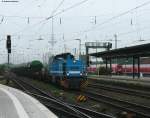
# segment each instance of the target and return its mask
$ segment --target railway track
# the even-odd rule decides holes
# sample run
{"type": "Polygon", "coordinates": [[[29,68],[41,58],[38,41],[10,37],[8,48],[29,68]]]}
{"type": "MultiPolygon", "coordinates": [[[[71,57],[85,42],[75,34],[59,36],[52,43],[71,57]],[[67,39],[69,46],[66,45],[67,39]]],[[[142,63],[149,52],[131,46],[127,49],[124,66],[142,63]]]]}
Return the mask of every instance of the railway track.
{"type": "MultiPolygon", "coordinates": [[[[117,92],[122,91],[124,94],[126,90],[127,91],[126,94],[131,95],[133,91],[134,94],[135,93],[136,96],[148,98],[149,99],[150,94],[149,89],[150,91],[150,81],[146,81],[141,80],[142,81],[144,82],[140,83],[142,82],[139,83],[138,81],[141,81],[139,80],[135,81],[136,80],[129,80],[129,82],[127,78],[126,80],[128,81],[125,81],[121,79],[99,79],[101,80],[94,78],[89,78],[89,82],[90,84],[94,84],[96,85],[95,89],[96,88],[98,83],[101,87],[101,85],[105,85],[109,86],[107,88],[108,89],[111,87],[117,87],[116,89],[112,89],[111,91],[113,90],[117,90],[117,92]],[[118,91],[117,89],[118,87],[118,91]]],[[[104,88],[106,89],[106,87],[104,88]]]]}
{"type": "Polygon", "coordinates": [[[66,103],[63,102],[57,99],[44,91],[43,91],[40,89],[36,87],[30,83],[26,81],[16,78],[15,78],[11,80],[13,81],[13,82],[18,85],[19,89],[20,89],[31,95],[35,97],[51,110],[55,113],[60,117],[62,117],[62,113],[67,118],[69,117],[74,118],[98,118],[96,117],[103,118],[115,118],[115,117],[108,115],[104,114],[91,110],[78,106],[66,103]]]}
{"type": "Polygon", "coordinates": [[[117,99],[110,96],[107,96],[96,92],[92,92],[95,90],[91,89],[87,89],[89,90],[84,91],[84,93],[87,97],[88,95],[88,98],[98,102],[101,102],[112,106],[116,108],[120,109],[124,111],[131,112],[135,114],[136,114],[136,118],[150,118],[150,107],[134,103],[128,102],[130,101],[125,101],[117,98],[117,99]]]}
{"type": "MultiPolygon", "coordinates": [[[[13,79],[13,82],[19,86],[19,90],[20,89],[36,98],[42,103],[55,113],[58,117],[63,117],[68,118],[66,117],[80,118],[81,116],[81,114],[77,113],[79,112],[73,111],[75,110],[71,108],[66,105],[62,104],[62,103],[55,100],[51,98],[48,99],[47,96],[43,95],[45,94],[37,90],[37,88],[34,89],[33,87],[19,80],[13,79]],[[64,110],[65,108],[65,112],[64,110]]],[[[82,117],[84,118],[83,115],[82,117]]]]}
{"type": "Polygon", "coordinates": [[[102,90],[106,90],[114,92],[123,93],[129,95],[135,96],[142,97],[149,99],[150,99],[150,92],[141,91],[139,90],[129,89],[121,87],[120,87],[109,85],[102,84],[98,83],[99,84],[89,84],[88,87],[99,90],[101,89],[102,90]]]}
{"type": "Polygon", "coordinates": [[[124,77],[122,79],[121,75],[119,79],[119,75],[118,77],[108,76],[88,76],[87,78],[91,80],[92,82],[93,80],[99,83],[100,81],[100,79],[112,80],[123,81],[132,82],[136,82],[144,84],[150,83],[150,80],[144,79],[133,79],[132,77],[127,79],[124,77]]]}

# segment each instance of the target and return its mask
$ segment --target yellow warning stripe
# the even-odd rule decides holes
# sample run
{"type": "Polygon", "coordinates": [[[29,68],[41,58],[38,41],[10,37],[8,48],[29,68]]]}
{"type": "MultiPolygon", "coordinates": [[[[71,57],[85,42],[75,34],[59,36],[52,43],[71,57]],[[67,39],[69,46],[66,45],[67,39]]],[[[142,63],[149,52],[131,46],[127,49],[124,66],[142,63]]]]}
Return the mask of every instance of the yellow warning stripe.
{"type": "Polygon", "coordinates": [[[77,101],[83,102],[81,101],[86,101],[86,97],[82,95],[80,95],[77,97],[77,101]]]}
{"type": "Polygon", "coordinates": [[[80,100],[81,102],[84,98],[84,96],[81,96],[80,100]]]}
{"type": "Polygon", "coordinates": [[[83,101],[86,101],[87,100],[85,96],[83,101]]]}

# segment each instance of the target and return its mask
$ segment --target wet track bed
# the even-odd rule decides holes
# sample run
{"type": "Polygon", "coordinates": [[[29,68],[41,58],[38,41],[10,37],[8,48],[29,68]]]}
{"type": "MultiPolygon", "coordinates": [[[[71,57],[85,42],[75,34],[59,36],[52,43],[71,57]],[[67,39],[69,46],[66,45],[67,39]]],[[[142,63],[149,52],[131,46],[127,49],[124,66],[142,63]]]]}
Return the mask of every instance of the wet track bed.
{"type": "Polygon", "coordinates": [[[137,116],[135,117],[141,118],[150,117],[149,110],[150,112],[150,107],[135,103],[132,103],[128,101],[117,98],[111,97],[113,96],[108,96],[105,94],[97,93],[89,90],[85,92],[84,92],[90,99],[100,102],[107,104],[109,104],[109,105],[122,110],[123,111],[134,113],[137,116]]]}
{"type": "Polygon", "coordinates": [[[139,87],[138,90],[132,89],[135,87],[128,88],[124,88],[124,85],[123,87],[113,86],[112,82],[111,81],[109,85],[108,82],[108,80],[105,84],[102,80],[103,85],[102,83],[101,85],[101,81],[94,81],[90,82],[89,86],[85,92],[84,92],[89,98],[94,100],[97,101],[102,102],[106,104],[108,104],[124,111],[130,112],[136,114],[136,118],[137,117],[141,118],[150,117],[150,112],[149,114],[150,108],[150,99],[149,101],[150,95],[149,97],[150,93],[148,91],[144,91],[142,87],[142,90],[141,91],[139,87]]]}
{"type": "MultiPolygon", "coordinates": [[[[69,91],[70,95],[66,94],[69,93],[59,88],[58,90],[54,88],[58,86],[53,86],[51,87],[52,91],[48,88],[50,85],[49,83],[44,83],[40,81],[19,77],[22,80],[28,81],[26,82],[34,85],[35,86],[39,86],[37,87],[45,91],[51,96],[51,95],[56,97],[60,100],[64,101],[68,103],[77,104],[73,107],[75,108],[80,105],[81,107],[82,105],[81,109],[79,107],[77,108],[81,110],[80,111],[84,111],[86,114],[85,109],[82,109],[83,107],[86,108],[90,109],[92,110],[88,113],[91,113],[91,111],[95,110],[99,113],[102,112],[106,114],[117,116],[116,114],[120,113],[124,111],[128,112],[129,113],[137,114],[136,118],[144,118],[149,117],[149,107],[145,107],[144,104],[140,105],[137,105],[142,103],[141,101],[141,103],[137,101],[137,104],[133,104],[136,102],[132,102],[132,104],[130,104],[132,100],[133,99],[133,101],[137,99],[137,97],[140,97],[142,99],[147,99],[148,102],[148,98],[144,98],[141,96],[133,96],[133,97],[132,99],[130,95],[129,98],[129,102],[128,99],[128,95],[113,91],[107,90],[100,88],[99,87],[99,82],[97,86],[95,84],[92,88],[92,84],[88,91],[84,92],[79,92],[81,93],[88,96],[88,102],[79,103],[77,102],[72,101],[71,99],[73,99],[75,95],[73,94],[80,94],[77,92],[73,91],[69,91]],[[70,96],[68,97],[66,99],[66,96],[70,96]],[[98,95],[95,94],[98,93],[98,95]],[[67,99],[69,98],[70,100],[67,99]],[[48,87],[47,86],[48,84],[48,87]]],[[[42,95],[41,97],[37,91],[30,89],[30,86],[29,89],[31,91],[31,95],[33,92],[37,98],[41,100],[45,98],[42,98],[46,96],[42,95]]],[[[57,109],[54,107],[50,109],[52,109],[56,112],[57,109]]],[[[44,104],[48,107],[49,107],[45,101],[48,101],[46,100],[45,99],[44,104]]],[[[63,111],[59,112],[62,113],[63,111]]],[[[94,115],[95,114],[91,115],[94,116],[94,115]]],[[[90,115],[92,114],[87,114],[90,115]]],[[[97,115],[96,116],[97,118],[97,115]]]]}
{"type": "Polygon", "coordinates": [[[106,78],[104,77],[87,77],[89,78],[89,82],[93,84],[102,84],[115,86],[127,88],[138,90],[145,91],[149,92],[150,88],[150,82],[149,80],[135,79],[125,79],[119,78],[121,79],[117,78],[112,78],[111,76],[106,78]]]}
{"type": "Polygon", "coordinates": [[[126,88],[113,86],[102,84],[89,84],[89,87],[87,88],[91,89],[96,92],[106,94],[104,95],[109,95],[113,97],[117,97],[121,99],[127,100],[131,102],[141,103],[139,104],[141,104],[150,106],[150,100],[149,102],[150,96],[150,92],[148,92],[137,90],[126,88]]]}
{"type": "Polygon", "coordinates": [[[64,114],[63,118],[64,117],[78,117],[76,118],[81,117],[86,118],[90,117],[95,118],[99,117],[104,118],[112,118],[112,116],[108,116],[108,115],[96,112],[92,110],[87,109],[79,106],[80,105],[74,105],[62,102],[61,100],[54,98],[56,97],[51,96],[51,94],[44,91],[36,87],[36,85],[31,84],[31,83],[28,79],[27,81],[22,78],[20,79],[17,78],[19,77],[15,77],[15,79],[13,79],[14,83],[16,83],[19,88],[24,90],[26,93],[30,94],[38,99],[45,105],[49,108],[55,113],[59,115],[58,116],[62,117],[62,114],[64,114]],[[65,112],[64,110],[65,108],[65,112]]]}

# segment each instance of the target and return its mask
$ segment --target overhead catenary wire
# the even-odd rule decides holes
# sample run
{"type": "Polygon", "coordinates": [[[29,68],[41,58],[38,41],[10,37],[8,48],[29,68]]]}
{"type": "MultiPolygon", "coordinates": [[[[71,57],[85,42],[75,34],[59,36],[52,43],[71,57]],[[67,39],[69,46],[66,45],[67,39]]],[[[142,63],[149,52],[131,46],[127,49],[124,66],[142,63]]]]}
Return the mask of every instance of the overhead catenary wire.
{"type": "Polygon", "coordinates": [[[82,1],[77,3],[61,11],[56,13],[57,14],[51,15],[45,19],[47,20],[51,19],[51,18],[59,15],[63,13],[68,11],[69,10],[70,10],[78,6],[79,6],[84,3],[90,0],[84,0],[82,1]]]}
{"type": "MultiPolygon", "coordinates": [[[[54,23],[53,25],[54,18],[52,17],[52,30],[51,39],[50,44],[51,42],[52,49],[53,51],[53,47],[56,42],[54,39],[54,23]]],[[[54,13],[57,12],[57,11],[61,6],[64,2],[66,0],[62,0],[54,10],[52,11],[51,16],[53,16],[54,13]]]]}
{"type": "MultiPolygon", "coordinates": [[[[120,33],[118,33],[118,36],[126,35],[132,33],[137,32],[136,28],[135,30],[131,31],[124,32],[120,33]]],[[[150,29],[150,27],[146,26],[147,27],[142,27],[141,30],[143,30],[150,29]]]]}
{"type": "Polygon", "coordinates": [[[57,10],[61,7],[65,0],[62,0],[56,8],[56,9],[53,10],[51,14],[52,15],[57,12],[57,10]]]}
{"type": "Polygon", "coordinates": [[[43,17],[31,16],[22,16],[12,15],[8,15],[0,14],[1,17],[6,17],[10,18],[8,17],[12,18],[16,18],[29,19],[27,18],[34,19],[44,19],[45,17],[46,20],[51,19],[52,15],[53,17],[63,13],[67,11],[80,5],[90,0],[84,0],[75,4],[70,7],[66,8],[63,10],[55,14],[54,14],[60,7],[64,2],[66,0],[62,0],[58,6],[51,14],[48,18],[47,16],[43,17]]]}
{"type": "MultiPolygon", "coordinates": [[[[143,4],[136,7],[132,9],[120,14],[120,15],[115,16],[107,20],[102,23],[97,25],[93,28],[93,26],[91,29],[82,31],[79,33],[84,32],[88,32],[99,26],[104,24],[116,18],[121,17],[121,16],[126,14],[129,13],[134,10],[142,7],[149,4],[150,2],[149,0],[148,2],[144,3],[143,4]]],[[[37,17],[23,16],[7,16],[0,14],[0,16],[5,17],[15,17],[29,19],[27,18],[33,19],[31,18],[36,19],[46,19],[44,18],[49,19],[52,17],[46,18],[48,17],[37,17]]],[[[78,3],[74,5],[72,5],[72,6],[65,9],[60,12],[55,14],[54,16],[53,14],[53,17],[58,15],[64,12],[65,12],[71,8],[73,8],[77,5],[79,5],[89,0],[85,0],[83,1],[78,3]]],[[[42,20],[41,22],[37,23],[34,25],[32,26],[35,26],[39,24],[40,24],[46,20],[42,20]]]]}
{"type": "Polygon", "coordinates": [[[35,19],[42,19],[46,18],[46,16],[44,17],[31,16],[22,16],[12,15],[8,15],[0,14],[1,17],[11,18],[15,18],[28,19],[26,18],[35,19]]]}
{"type": "Polygon", "coordinates": [[[17,16],[17,15],[4,15],[4,14],[0,14],[1,17],[8,17],[9,18],[10,17],[10,18],[22,18],[22,19],[27,19],[30,18],[30,19],[44,19],[45,18],[46,20],[51,19],[52,16],[53,15],[53,17],[63,13],[82,4],[85,2],[89,1],[89,0],[84,0],[84,1],[77,3],[71,6],[72,6],[67,8],[55,14],[54,14],[58,9],[64,3],[65,0],[62,0],[56,9],[52,13],[49,17],[45,16],[45,17],[37,17],[37,16],[17,16]],[[53,14],[54,14],[54,15],[53,14]]]}
{"type": "MultiPolygon", "coordinates": [[[[95,27],[99,27],[98,26],[108,22],[110,20],[112,20],[120,16],[124,15],[129,12],[134,10],[135,9],[141,8],[142,7],[150,3],[150,1],[149,1],[145,3],[143,3],[143,4],[136,7],[132,9],[127,11],[127,12],[122,13],[119,15],[113,17],[102,23],[95,26],[95,27]]],[[[62,13],[66,11],[66,10],[76,6],[77,5],[79,5],[89,0],[85,0],[83,1],[78,3],[70,7],[65,9],[60,12],[55,14],[53,17],[62,13]]],[[[29,16],[21,17],[23,16],[5,16],[8,17],[17,17],[24,18],[28,19],[29,17],[29,16]]],[[[30,17],[30,20],[32,18],[46,18],[44,17],[30,17]]],[[[85,32],[88,32],[90,30],[85,30],[85,32]]],[[[65,0],[62,0],[61,4],[63,1],[65,0]]],[[[38,24],[38,23],[36,24],[37,26],[38,24]]],[[[93,29],[92,27],[91,31],[93,29]]],[[[3,16],[5,15],[0,15],[3,16]]],[[[48,19],[51,17],[47,18],[48,19]]],[[[43,19],[43,21],[44,21],[44,20],[43,19]]],[[[40,24],[41,23],[39,23],[39,24],[40,24]]]]}
{"type": "MultiPolygon", "coordinates": [[[[122,32],[116,34],[119,36],[121,36],[133,33],[137,32],[136,28],[135,30],[133,30],[122,32]]],[[[22,35],[20,34],[16,35],[11,35],[16,37],[17,36],[23,36],[28,37],[33,36],[38,34],[36,33],[34,34],[22,34],[22,35]]],[[[141,27],[141,30],[145,30],[150,29],[150,27],[148,26],[144,26],[146,27],[141,27]]],[[[44,34],[40,34],[40,36],[50,36],[50,34],[48,33],[42,33],[44,34]]],[[[57,33],[54,35],[62,35],[62,33],[57,33]]],[[[72,32],[72,34],[75,34],[79,32],[77,32],[72,32]]],[[[107,36],[111,36],[113,35],[109,35],[107,36]]],[[[5,36],[5,35],[6,34],[2,35],[5,36]]],[[[42,26],[43,26],[43,25],[42,24],[42,26]]]]}
{"type": "Polygon", "coordinates": [[[133,8],[119,14],[110,18],[99,24],[98,24],[95,26],[89,29],[82,31],[82,33],[86,32],[90,32],[91,31],[99,26],[103,25],[112,21],[115,19],[120,18],[120,17],[132,12],[133,11],[143,7],[150,4],[150,1],[148,1],[144,3],[133,8]]]}
{"type": "MultiPolygon", "coordinates": [[[[33,27],[32,28],[35,26],[39,26],[38,25],[47,21],[55,17],[56,16],[57,16],[63,13],[67,12],[67,11],[79,6],[84,3],[90,0],[84,0],[82,1],[77,3],[59,12],[55,14],[50,16],[45,19],[42,20],[37,23],[34,24],[29,27],[33,27]]],[[[19,31],[12,34],[14,35],[18,33],[22,32],[27,29],[28,29],[28,26],[19,31]]],[[[26,18],[28,18],[27,16],[26,18]]]]}
{"type": "MultiPolygon", "coordinates": [[[[62,0],[54,10],[52,11],[51,15],[53,15],[61,6],[64,2],[66,0],[62,0]]],[[[40,31],[45,25],[48,21],[46,22],[45,22],[39,27],[40,31]]]]}
{"type": "MultiPolygon", "coordinates": [[[[143,4],[136,7],[127,11],[120,14],[116,16],[115,16],[110,19],[102,23],[104,23],[104,24],[108,22],[109,22],[109,20],[111,21],[112,20],[122,16],[128,13],[129,13],[134,10],[142,7],[149,4],[150,2],[149,0],[148,2],[144,3],[143,4]]],[[[103,24],[100,24],[96,25],[96,27],[100,25],[101,25],[103,24]]],[[[62,10],[61,13],[66,12],[62,10]]],[[[54,15],[55,15],[59,14],[57,13],[55,14],[54,15]]],[[[65,10],[68,9],[67,7],[65,10]]],[[[59,13],[60,13],[60,12],[59,11],[59,13]]],[[[55,16],[53,16],[53,17],[54,17],[55,16]]]]}

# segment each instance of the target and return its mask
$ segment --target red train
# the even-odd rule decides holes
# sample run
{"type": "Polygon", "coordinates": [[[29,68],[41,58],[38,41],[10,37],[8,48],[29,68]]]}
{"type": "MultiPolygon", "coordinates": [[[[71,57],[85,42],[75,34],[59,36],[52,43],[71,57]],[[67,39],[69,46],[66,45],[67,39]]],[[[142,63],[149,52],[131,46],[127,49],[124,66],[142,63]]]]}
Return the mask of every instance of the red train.
{"type": "MultiPolygon", "coordinates": [[[[112,64],[112,73],[115,74],[128,74],[129,75],[133,73],[133,65],[131,64],[124,65],[116,64],[112,64]]],[[[144,76],[150,76],[150,64],[141,64],[140,67],[140,73],[144,76]]],[[[88,67],[88,72],[92,73],[96,73],[96,69],[97,71],[96,67],[88,67]]],[[[134,72],[137,73],[138,73],[138,67],[136,64],[135,67],[134,72]]]]}
{"type": "MultiPolygon", "coordinates": [[[[133,65],[121,65],[117,64],[119,65],[114,64],[112,67],[112,73],[123,74],[132,74],[133,72],[133,65]]],[[[144,75],[150,75],[150,64],[141,64],[140,67],[140,73],[142,73],[144,75]]],[[[138,67],[136,64],[135,67],[134,72],[137,73],[138,73],[138,67]]]]}

